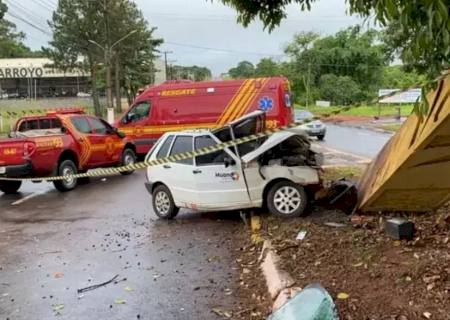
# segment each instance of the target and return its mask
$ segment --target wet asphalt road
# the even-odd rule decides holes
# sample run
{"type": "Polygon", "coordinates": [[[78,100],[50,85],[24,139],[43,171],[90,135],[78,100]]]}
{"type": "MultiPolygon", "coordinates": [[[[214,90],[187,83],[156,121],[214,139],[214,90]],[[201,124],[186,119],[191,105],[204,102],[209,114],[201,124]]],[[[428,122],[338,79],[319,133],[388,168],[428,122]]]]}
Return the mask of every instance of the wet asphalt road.
{"type": "Polygon", "coordinates": [[[327,124],[327,131],[324,143],[319,143],[326,147],[330,147],[342,151],[365,157],[372,158],[379,152],[392,135],[387,133],[381,133],[363,129],[357,129],[349,127],[327,124]]]}
{"type": "Polygon", "coordinates": [[[215,306],[228,311],[236,302],[232,293],[238,284],[239,274],[233,256],[237,248],[233,241],[235,232],[243,232],[243,224],[236,214],[217,215],[182,212],[174,222],[159,221],[152,212],[149,197],[143,185],[144,175],[142,171],[129,176],[108,178],[104,181],[98,179],[71,192],[62,194],[54,190],[51,184],[25,184],[22,188],[23,194],[11,196],[0,195],[0,319],[218,319],[211,311],[215,306]],[[77,289],[106,281],[117,275],[120,282],[78,295],[77,289]],[[33,192],[41,192],[38,196],[16,205],[11,204],[33,192]],[[65,305],[57,317],[54,308],[61,304],[65,305]],[[125,300],[126,304],[116,304],[116,300],[125,300]]]}
{"type": "MultiPolygon", "coordinates": [[[[56,191],[51,184],[24,183],[21,194],[10,196],[0,195],[0,319],[219,319],[210,309],[217,307],[223,310],[229,310],[239,302],[233,293],[239,282],[239,271],[234,259],[238,247],[235,241],[235,234],[244,232],[244,226],[237,213],[203,214],[181,211],[177,219],[169,223],[158,220],[152,212],[150,198],[144,187],[144,171],[125,177],[120,176],[103,179],[95,179],[71,192],[62,194],[56,191]],[[120,282],[78,295],[77,289],[106,281],[117,275],[120,282]],[[64,305],[57,316],[54,309],[64,305]],[[117,300],[124,300],[126,304],[117,304],[117,300]]],[[[326,140],[318,143],[321,147],[336,149],[371,159],[390,135],[368,131],[329,125],[326,140]]]]}

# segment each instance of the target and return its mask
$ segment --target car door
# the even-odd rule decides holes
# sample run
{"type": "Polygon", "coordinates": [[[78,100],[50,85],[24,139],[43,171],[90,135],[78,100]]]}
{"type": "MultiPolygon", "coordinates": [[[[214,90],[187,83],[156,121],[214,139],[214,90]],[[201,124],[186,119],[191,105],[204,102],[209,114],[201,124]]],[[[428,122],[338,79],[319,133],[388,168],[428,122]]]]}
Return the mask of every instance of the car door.
{"type": "MultiPolygon", "coordinates": [[[[196,157],[193,172],[195,176],[194,182],[197,190],[196,203],[199,209],[231,209],[236,209],[251,206],[246,184],[239,159],[230,150],[222,150],[196,157]],[[224,165],[227,161],[228,165],[224,165]]],[[[216,140],[210,135],[195,136],[194,145],[196,150],[201,149],[221,142],[216,140]]]]}
{"type": "Polygon", "coordinates": [[[101,120],[95,117],[88,117],[91,129],[89,136],[91,142],[92,156],[93,161],[98,164],[107,164],[119,161],[124,144],[119,136],[114,132],[110,126],[101,120]]]}
{"type": "MultiPolygon", "coordinates": [[[[186,207],[194,207],[197,192],[195,183],[193,183],[194,179],[194,167],[193,162],[195,161],[191,158],[162,165],[163,170],[164,172],[163,181],[169,188],[172,193],[175,202],[177,206],[186,207]]],[[[193,151],[193,137],[190,135],[176,135],[169,151],[169,157],[184,152],[193,151]]]]}

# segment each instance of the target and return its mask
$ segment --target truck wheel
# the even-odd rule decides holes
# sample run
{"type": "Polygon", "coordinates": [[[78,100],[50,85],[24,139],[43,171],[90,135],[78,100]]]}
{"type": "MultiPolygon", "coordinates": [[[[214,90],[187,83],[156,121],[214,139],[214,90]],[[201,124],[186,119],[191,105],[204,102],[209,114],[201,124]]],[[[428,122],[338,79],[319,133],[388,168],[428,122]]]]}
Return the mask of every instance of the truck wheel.
{"type": "MultiPolygon", "coordinates": [[[[134,164],[136,161],[136,156],[135,152],[131,149],[128,148],[124,150],[122,156],[122,161],[121,165],[124,166],[134,164]]],[[[122,175],[129,175],[133,173],[135,171],[133,170],[129,170],[131,171],[121,172],[122,175]]]]}
{"type": "Polygon", "coordinates": [[[169,220],[174,218],[178,214],[179,210],[175,205],[173,198],[169,189],[164,185],[158,185],[154,190],[152,194],[152,202],[154,211],[159,218],[165,219],[169,220]]]}
{"type": "Polygon", "coordinates": [[[274,215],[284,218],[289,218],[298,217],[302,215],[304,211],[307,204],[307,194],[302,187],[292,182],[288,181],[281,181],[272,186],[268,194],[267,202],[267,206],[270,212],[274,215]]]}
{"type": "Polygon", "coordinates": [[[319,141],[323,141],[325,136],[326,135],[318,135],[317,137],[319,141]]]}
{"type": "MultiPolygon", "coordinates": [[[[77,185],[78,179],[76,178],[69,178],[62,180],[58,180],[53,182],[56,189],[62,192],[66,192],[74,189],[77,185]]],[[[58,175],[61,176],[77,174],[77,169],[73,161],[71,160],[64,160],[59,164],[58,171],[58,175]]]]}
{"type": "Polygon", "coordinates": [[[23,181],[12,181],[0,180],[0,189],[3,193],[8,194],[12,194],[17,193],[17,192],[21,186],[22,182],[23,181]]]}

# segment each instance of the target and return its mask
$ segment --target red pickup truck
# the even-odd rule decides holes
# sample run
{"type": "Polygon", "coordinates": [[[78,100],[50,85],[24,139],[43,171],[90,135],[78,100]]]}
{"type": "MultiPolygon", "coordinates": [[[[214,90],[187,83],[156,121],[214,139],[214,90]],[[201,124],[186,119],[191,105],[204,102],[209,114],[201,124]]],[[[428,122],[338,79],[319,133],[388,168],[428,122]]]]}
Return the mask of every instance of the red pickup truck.
{"type": "MultiPolygon", "coordinates": [[[[136,160],[136,150],[134,145],[121,133],[100,118],[86,115],[81,112],[57,112],[49,113],[45,116],[31,117],[26,117],[19,119],[10,138],[0,139],[0,177],[14,178],[27,177],[41,177],[82,173],[94,168],[133,164],[136,160]]],[[[21,185],[20,181],[0,180],[0,190],[7,194],[18,192],[21,185]]],[[[74,189],[77,185],[77,179],[67,178],[67,179],[53,182],[56,188],[62,192],[74,189]]]]}

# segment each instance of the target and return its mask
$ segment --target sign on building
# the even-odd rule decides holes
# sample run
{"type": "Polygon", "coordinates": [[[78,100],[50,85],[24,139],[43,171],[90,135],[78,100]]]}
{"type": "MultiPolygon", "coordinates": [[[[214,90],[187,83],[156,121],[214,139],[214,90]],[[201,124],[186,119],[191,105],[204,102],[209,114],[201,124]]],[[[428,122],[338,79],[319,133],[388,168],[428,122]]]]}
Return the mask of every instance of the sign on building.
{"type": "Polygon", "coordinates": [[[402,92],[400,92],[397,94],[383,98],[385,96],[394,92],[400,91],[400,89],[380,89],[378,93],[379,101],[379,103],[384,104],[397,104],[410,103],[414,103],[419,99],[420,99],[421,94],[421,90],[422,89],[418,88],[416,89],[412,89],[402,92]]]}

